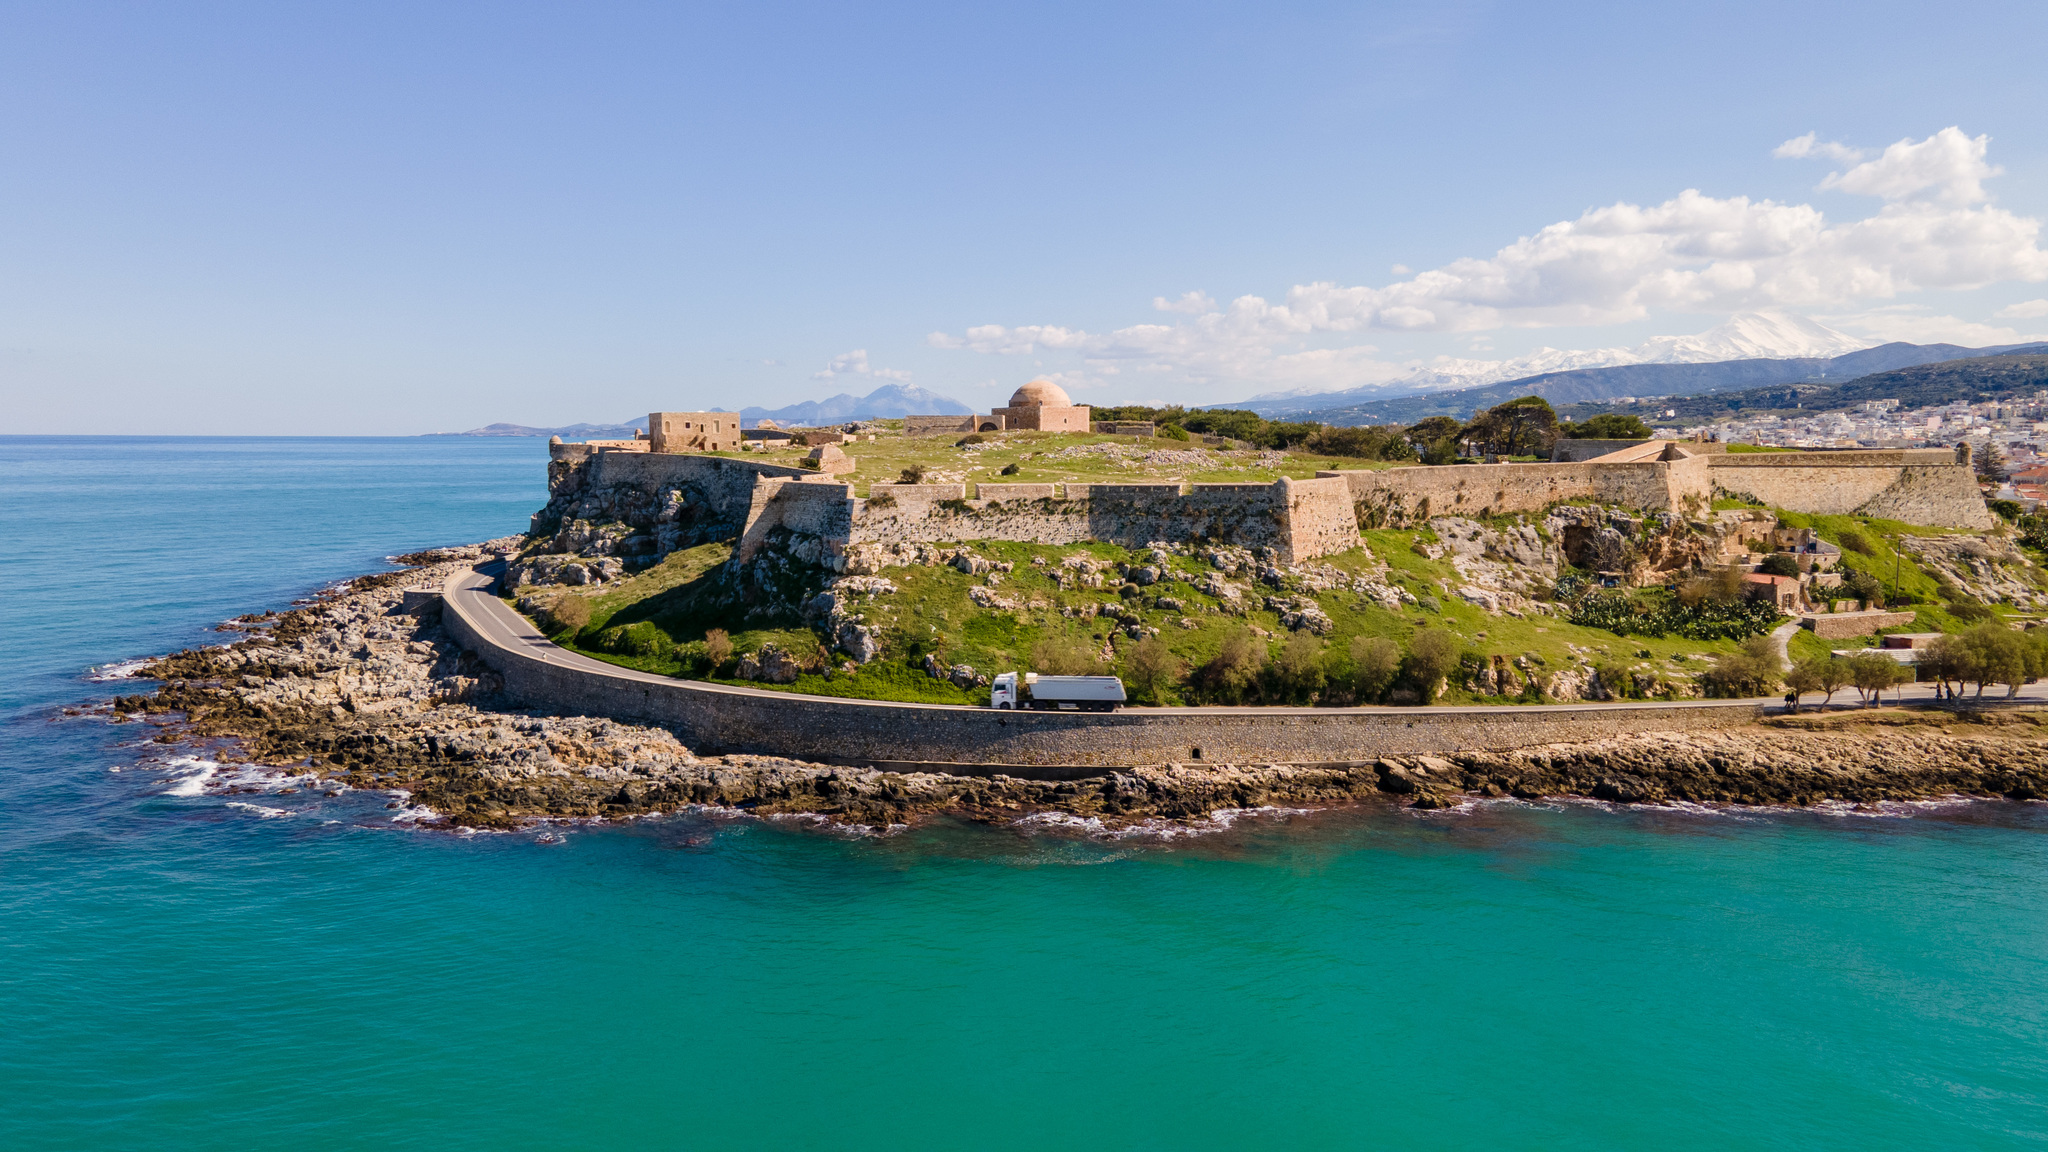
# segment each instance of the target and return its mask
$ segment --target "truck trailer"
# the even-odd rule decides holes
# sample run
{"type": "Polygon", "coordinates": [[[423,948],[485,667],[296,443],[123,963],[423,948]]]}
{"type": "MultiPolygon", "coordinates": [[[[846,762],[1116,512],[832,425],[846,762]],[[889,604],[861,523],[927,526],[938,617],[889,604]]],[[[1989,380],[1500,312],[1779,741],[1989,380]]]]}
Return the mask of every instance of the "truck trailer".
{"type": "Polygon", "coordinates": [[[1116,676],[1042,676],[1036,673],[1022,673],[1007,672],[996,676],[991,687],[991,706],[998,709],[1072,710],[1105,712],[1117,710],[1127,698],[1122,681],[1116,676]]]}

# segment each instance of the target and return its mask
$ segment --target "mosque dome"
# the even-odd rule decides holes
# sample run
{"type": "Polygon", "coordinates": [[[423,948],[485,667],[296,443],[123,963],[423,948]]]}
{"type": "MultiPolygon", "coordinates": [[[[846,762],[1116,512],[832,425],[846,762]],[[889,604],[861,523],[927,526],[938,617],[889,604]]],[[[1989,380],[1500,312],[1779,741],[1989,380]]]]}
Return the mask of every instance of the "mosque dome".
{"type": "Polygon", "coordinates": [[[1072,401],[1060,387],[1046,380],[1032,380],[1015,391],[1008,405],[1013,408],[1041,406],[1052,407],[1072,407],[1072,401]]]}

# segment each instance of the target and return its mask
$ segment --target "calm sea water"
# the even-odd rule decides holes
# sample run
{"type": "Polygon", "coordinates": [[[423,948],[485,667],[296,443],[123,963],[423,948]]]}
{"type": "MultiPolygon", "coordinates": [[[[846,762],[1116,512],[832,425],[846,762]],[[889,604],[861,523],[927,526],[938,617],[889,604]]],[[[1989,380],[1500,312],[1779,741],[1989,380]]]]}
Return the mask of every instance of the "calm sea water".
{"type": "Polygon", "coordinates": [[[543,497],[544,448],[535,440],[113,440],[1,438],[0,630],[0,1147],[691,1147],[1996,1148],[2048,1141],[2048,823],[2040,805],[1968,804],[1882,817],[1797,813],[1730,816],[1499,804],[1447,816],[1385,811],[1253,817],[1206,836],[1127,840],[942,825],[876,840],[708,816],[462,838],[395,823],[381,796],[206,796],[134,726],[62,716],[62,706],[111,694],[86,668],[207,640],[212,623],[374,567],[389,553],[516,532],[543,497]]]}

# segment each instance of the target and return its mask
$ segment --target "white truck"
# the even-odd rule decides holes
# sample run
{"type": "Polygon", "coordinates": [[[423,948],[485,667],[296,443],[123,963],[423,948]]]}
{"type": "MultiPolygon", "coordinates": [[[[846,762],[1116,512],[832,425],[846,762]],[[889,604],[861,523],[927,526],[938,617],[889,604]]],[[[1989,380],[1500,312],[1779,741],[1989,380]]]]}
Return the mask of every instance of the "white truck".
{"type": "Polygon", "coordinates": [[[1010,672],[996,676],[991,687],[991,706],[998,709],[1074,710],[1107,712],[1117,710],[1127,698],[1120,678],[1113,676],[1041,676],[1036,673],[1022,673],[1010,672]]]}

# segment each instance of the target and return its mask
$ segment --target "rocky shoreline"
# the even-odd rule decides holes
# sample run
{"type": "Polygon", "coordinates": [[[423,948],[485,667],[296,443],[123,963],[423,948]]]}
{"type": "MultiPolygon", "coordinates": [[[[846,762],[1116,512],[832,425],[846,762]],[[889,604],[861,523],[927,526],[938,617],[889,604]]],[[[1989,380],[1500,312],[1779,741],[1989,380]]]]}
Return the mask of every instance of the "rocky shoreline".
{"type": "Polygon", "coordinates": [[[517,547],[516,539],[397,558],[412,567],[356,579],[286,612],[245,617],[222,627],[247,634],[228,646],[184,651],[146,665],[136,674],[164,682],[154,694],[116,697],[110,707],[117,722],[145,716],[164,726],[158,744],[205,743],[219,760],[267,766],[348,788],[403,790],[447,827],[505,828],[541,818],[621,817],[707,804],[764,814],[804,814],[847,825],[889,826],[942,814],[997,823],[1053,812],[1115,828],[1151,821],[1201,822],[1221,810],[1382,803],[1446,809],[1474,797],[1586,797],[1625,803],[1677,802],[1804,806],[1829,801],[1865,804],[1958,796],[2023,800],[2048,797],[2048,711],[1897,709],[1774,718],[1744,729],[1692,734],[1646,732],[1603,741],[1336,765],[1182,765],[1059,782],[876,771],[749,755],[698,757],[668,730],[595,718],[545,715],[510,708],[495,676],[442,633],[438,609],[402,610],[405,587],[438,587],[452,572],[517,547]]]}

